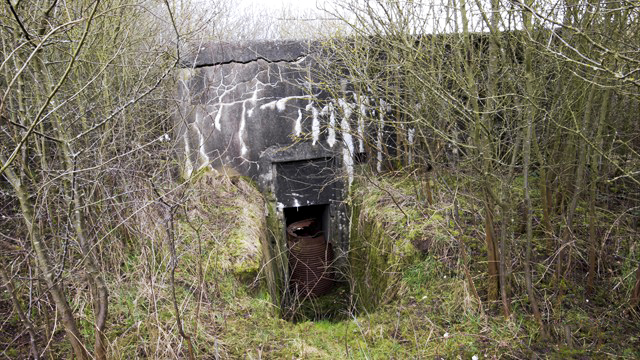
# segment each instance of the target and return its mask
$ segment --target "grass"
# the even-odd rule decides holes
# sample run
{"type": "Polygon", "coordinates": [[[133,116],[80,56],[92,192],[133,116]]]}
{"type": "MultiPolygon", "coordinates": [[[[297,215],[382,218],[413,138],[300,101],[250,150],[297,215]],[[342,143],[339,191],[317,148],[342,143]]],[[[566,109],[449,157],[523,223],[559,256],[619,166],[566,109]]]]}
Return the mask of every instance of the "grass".
{"type": "MultiPolygon", "coordinates": [[[[447,359],[544,358],[640,358],[640,330],[631,313],[619,306],[612,306],[613,293],[604,289],[588,300],[575,281],[567,280],[567,291],[559,305],[552,304],[551,289],[545,279],[536,285],[544,304],[546,321],[552,329],[550,340],[543,340],[524,297],[512,297],[512,316],[507,319],[490,307],[481,313],[468,286],[458,254],[457,234],[449,215],[450,205],[442,198],[433,207],[427,207],[414,196],[416,185],[405,179],[375,179],[387,192],[371,186],[355,187],[351,203],[356,221],[352,236],[351,271],[345,275],[351,280],[327,297],[304,303],[296,322],[282,320],[265,286],[258,239],[263,224],[264,210],[261,195],[241,180],[235,183],[212,174],[204,174],[195,184],[187,206],[190,210],[179,217],[177,243],[179,257],[176,285],[177,300],[186,333],[190,336],[199,359],[447,359]],[[198,282],[198,264],[202,264],[204,283],[198,282]],[[567,343],[563,329],[569,328],[572,344],[567,343]]],[[[152,239],[142,239],[125,257],[120,269],[109,276],[110,310],[108,333],[110,359],[157,358],[187,358],[187,344],[178,334],[168,278],[169,257],[163,239],[163,229],[157,228],[152,239]]],[[[480,295],[484,296],[484,249],[481,235],[466,232],[464,241],[471,259],[470,270],[480,295]]],[[[630,286],[626,273],[634,269],[634,262],[626,258],[619,266],[621,286],[630,286]]],[[[90,315],[85,300],[83,332],[91,338],[90,315]]],[[[521,272],[514,272],[514,286],[521,286],[523,279],[521,272]]],[[[65,354],[66,341],[57,345],[57,354],[65,354]]],[[[10,349],[3,356],[14,357],[16,352],[10,349]]]]}

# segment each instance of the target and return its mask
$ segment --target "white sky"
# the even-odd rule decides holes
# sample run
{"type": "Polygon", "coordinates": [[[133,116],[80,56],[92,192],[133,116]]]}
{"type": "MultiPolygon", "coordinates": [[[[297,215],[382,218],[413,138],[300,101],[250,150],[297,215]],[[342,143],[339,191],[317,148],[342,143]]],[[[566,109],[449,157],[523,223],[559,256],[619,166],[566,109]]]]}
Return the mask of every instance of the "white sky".
{"type": "MultiPolygon", "coordinates": [[[[311,34],[330,34],[348,32],[348,26],[341,22],[331,22],[335,17],[318,9],[328,8],[336,16],[355,20],[354,15],[348,10],[335,7],[339,0],[226,0],[227,10],[231,19],[238,18],[238,22],[227,28],[230,33],[237,34],[239,39],[288,38],[303,38],[311,34]]],[[[458,4],[459,0],[430,0],[407,2],[407,8],[399,9],[392,6],[384,10],[374,2],[368,3],[364,0],[353,0],[354,5],[362,16],[360,25],[371,27],[380,27],[381,23],[368,21],[368,16],[372,15],[379,19],[395,21],[396,18],[400,19],[398,23],[411,33],[418,34],[452,32],[461,31],[461,20],[459,12],[452,4],[458,4]],[[371,8],[362,7],[365,3],[370,4],[371,8]]],[[[491,10],[490,0],[468,0],[467,14],[471,33],[489,31],[484,20],[491,10]]],[[[500,29],[518,29],[521,24],[521,9],[511,5],[510,0],[502,0],[500,29]]],[[[560,0],[536,0],[537,7],[544,12],[554,12],[549,6],[560,0]]],[[[193,0],[205,6],[207,2],[216,0],[193,0]]],[[[558,18],[558,14],[549,14],[553,17],[558,18]]]]}
{"type": "MultiPolygon", "coordinates": [[[[317,9],[331,8],[336,4],[336,0],[231,0],[240,8],[247,6],[255,8],[265,8],[276,11],[264,15],[273,17],[279,21],[283,21],[282,12],[278,13],[278,9],[288,9],[292,21],[296,18],[303,19],[310,15],[309,12],[314,11],[318,14],[322,14],[322,10],[317,9]],[[295,12],[300,12],[302,16],[296,17],[295,12]]],[[[457,31],[451,21],[445,22],[451,8],[451,0],[423,0],[414,2],[415,9],[421,9],[416,14],[425,21],[416,22],[409,24],[417,27],[414,29],[404,29],[415,33],[448,32],[457,31]]],[[[470,31],[474,32],[487,30],[478,7],[480,4],[484,9],[485,14],[490,12],[490,0],[468,0],[467,5],[467,11],[470,21],[470,31]]],[[[381,10],[375,1],[368,3],[381,19],[386,18],[386,13],[381,10]]],[[[360,0],[353,1],[358,6],[363,6],[366,1],[360,0]]],[[[503,15],[503,21],[508,21],[509,17],[505,11],[503,15]]],[[[558,0],[537,0],[543,3],[547,1],[551,3],[558,0]]],[[[502,0],[504,10],[509,0],[502,0]]],[[[459,0],[455,0],[453,4],[459,4],[459,0]]],[[[347,17],[351,14],[340,14],[347,17]]]]}
{"type": "Polygon", "coordinates": [[[240,0],[239,2],[244,5],[245,4],[249,4],[262,5],[267,6],[271,8],[276,8],[291,7],[295,9],[316,9],[316,3],[321,4],[327,1],[321,0],[240,0]]]}

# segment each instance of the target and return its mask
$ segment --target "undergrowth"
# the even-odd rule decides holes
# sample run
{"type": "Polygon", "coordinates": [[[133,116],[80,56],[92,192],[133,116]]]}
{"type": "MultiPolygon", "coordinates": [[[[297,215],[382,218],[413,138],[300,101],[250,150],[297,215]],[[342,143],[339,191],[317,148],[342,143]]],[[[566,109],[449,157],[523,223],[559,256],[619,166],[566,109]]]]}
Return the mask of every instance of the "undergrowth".
{"type": "MultiPolygon", "coordinates": [[[[240,178],[232,180],[209,173],[195,181],[183,212],[178,216],[177,241],[179,260],[176,272],[176,294],[185,332],[191,339],[198,359],[416,359],[572,358],[637,358],[640,354],[639,331],[632,314],[610,305],[611,292],[603,291],[588,299],[578,290],[570,288],[559,305],[553,304],[544,278],[536,285],[545,303],[545,320],[553,330],[548,339],[543,338],[524,297],[512,297],[512,315],[507,319],[489,306],[481,310],[462,268],[457,237],[461,236],[471,258],[470,272],[485,305],[483,247],[481,234],[472,232],[461,234],[453,223],[451,200],[442,194],[429,206],[420,194],[419,184],[408,178],[377,178],[375,186],[356,186],[351,193],[352,221],[366,231],[353,235],[348,282],[327,297],[308,301],[306,314],[293,323],[282,319],[265,286],[258,239],[264,213],[263,198],[253,187],[240,178]],[[568,344],[562,331],[567,326],[572,342],[568,344]]],[[[111,299],[108,333],[110,359],[155,358],[187,358],[187,342],[179,336],[170,293],[168,273],[170,258],[159,227],[129,251],[118,271],[113,271],[109,279],[111,299]]],[[[470,205],[461,202],[463,220],[471,225],[477,222],[470,205]]],[[[514,286],[522,286],[522,275],[515,272],[514,286]]],[[[633,266],[620,262],[621,275],[633,266]]],[[[86,336],[91,336],[92,328],[83,327],[86,336]]],[[[63,341],[56,352],[64,353],[63,341]]],[[[4,357],[16,355],[5,352],[4,357]]]]}

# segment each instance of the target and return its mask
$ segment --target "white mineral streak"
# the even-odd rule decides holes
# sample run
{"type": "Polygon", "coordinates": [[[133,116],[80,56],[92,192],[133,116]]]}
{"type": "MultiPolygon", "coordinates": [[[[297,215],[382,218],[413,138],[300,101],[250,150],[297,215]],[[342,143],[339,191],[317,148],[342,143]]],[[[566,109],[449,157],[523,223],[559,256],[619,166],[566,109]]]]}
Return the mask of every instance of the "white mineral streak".
{"type": "Polygon", "coordinates": [[[319,116],[319,112],[317,108],[313,107],[312,108],[312,141],[313,139],[312,145],[315,145],[319,138],[320,130],[319,116]]]}
{"type": "Polygon", "coordinates": [[[280,112],[284,111],[286,107],[286,102],[289,100],[286,98],[285,98],[278,100],[276,103],[276,107],[279,112],[280,112]]]}
{"type": "Polygon", "coordinates": [[[247,111],[247,115],[248,117],[252,117],[254,109],[257,103],[258,99],[258,93],[260,89],[259,87],[260,83],[261,82],[257,82],[255,85],[255,88],[253,92],[252,96],[249,101],[250,101],[251,105],[254,105],[248,110],[247,111]]]}
{"type": "Polygon", "coordinates": [[[309,96],[303,95],[305,96],[292,96],[286,97],[266,103],[260,106],[260,110],[269,109],[271,110],[276,109],[280,112],[284,111],[286,107],[286,103],[291,100],[300,99],[305,100],[309,100],[309,96]]]}
{"type": "Polygon", "coordinates": [[[414,128],[409,128],[408,133],[408,143],[409,147],[408,162],[410,166],[412,164],[413,146],[414,142],[415,130],[414,128]]]}
{"type": "Polygon", "coordinates": [[[352,104],[350,104],[343,99],[338,99],[338,101],[339,105],[343,108],[344,116],[345,119],[349,120],[351,116],[352,112],[352,104]]]}
{"type": "Polygon", "coordinates": [[[184,149],[185,155],[185,162],[184,171],[185,177],[190,177],[193,171],[193,166],[190,157],[190,151],[188,135],[188,128],[186,128],[183,134],[184,149]]]}
{"type": "Polygon", "coordinates": [[[214,118],[214,126],[216,130],[221,131],[221,119],[224,107],[228,104],[223,103],[224,97],[234,88],[228,89],[224,86],[221,82],[216,89],[217,96],[218,102],[217,112],[214,118]]]}
{"type": "Polygon", "coordinates": [[[354,177],[354,162],[353,158],[354,150],[354,145],[349,122],[350,117],[352,113],[351,105],[342,99],[339,99],[339,104],[343,107],[344,117],[342,118],[341,125],[342,136],[345,146],[343,149],[343,162],[345,166],[347,172],[348,178],[348,187],[350,187],[353,181],[354,177]]]}
{"type": "Polygon", "coordinates": [[[260,106],[261,111],[262,110],[267,109],[271,110],[275,109],[275,106],[277,101],[273,101],[269,102],[260,106]]]}
{"type": "Polygon", "coordinates": [[[244,157],[248,150],[244,141],[245,127],[246,120],[245,119],[245,104],[243,101],[242,108],[242,112],[240,125],[238,133],[238,137],[241,149],[241,157],[245,158],[244,157]]]}
{"type": "Polygon", "coordinates": [[[192,78],[195,72],[195,69],[181,69],[178,73],[178,77],[180,84],[180,88],[182,92],[183,90],[182,96],[182,100],[185,101],[189,99],[191,99],[190,89],[188,85],[188,81],[192,78]]]}
{"type": "Polygon", "coordinates": [[[220,104],[216,115],[214,119],[214,125],[216,130],[221,131],[221,127],[220,122],[223,106],[224,105],[220,104]]]}
{"type": "MultiPolygon", "coordinates": [[[[366,104],[362,101],[360,104],[360,115],[358,118],[358,130],[359,153],[364,153],[365,149],[364,148],[364,134],[365,120],[367,108],[366,104]]],[[[365,97],[365,102],[367,101],[365,97]]]]}
{"type": "Polygon", "coordinates": [[[329,134],[328,135],[327,142],[330,147],[334,146],[336,142],[335,126],[336,120],[335,115],[335,111],[333,105],[333,103],[329,103],[329,109],[330,121],[328,130],[329,134]]]}
{"type": "Polygon", "coordinates": [[[385,121],[384,120],[383,100],[381,100],[381,107],[379,115],[379,120],[376,145],[377,149],[377,163],[376,168],[378,172],[382,172],[382,163],[383,159],[382,148],[383,133],[385,121]]]}
{"type": "Polygon", "coordinates": [[[200,163],[198,167],[199,169],[209,164],[210,160],[206,153],[205,146],[205,138],[202,132],[203,125],[201,122],[201,117],[199,111],[196,111],[195,127],[198,133],[199,141],[199,148],[198,146],[199,153],[199,157],[200,163]]]}
{"type": "Polygon", "coordinates": [[[294,131],[295,132],[295,136],[300,136],[302,131],[301,122],[302,124],[302,112],[299,108],[298,110],[298,116],[296,120],[294,131]]]}
{"type": "Polygon", "coordinates": [[[319,113],[318,109],[313,106],[313,102],[309,100],[309,102],[305,108],[305,111],[309,112],[310,110],[312,113],[312,145],[315,145],[318,140],[319,136],[320,129],[318,117],[319,113]]]}

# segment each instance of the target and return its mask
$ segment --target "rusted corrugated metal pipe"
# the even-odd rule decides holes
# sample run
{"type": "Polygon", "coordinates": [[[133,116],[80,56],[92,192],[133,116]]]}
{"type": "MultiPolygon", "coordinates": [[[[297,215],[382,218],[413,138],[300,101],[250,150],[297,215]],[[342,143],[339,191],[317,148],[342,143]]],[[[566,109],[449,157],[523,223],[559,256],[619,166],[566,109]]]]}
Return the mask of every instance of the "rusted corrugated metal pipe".
{"type": "Polygon", "coordinates": [[[320,229],[316,220],[312,218],[303,220],[290,224],[287,228],[289,252],[289,263],[291,275],[290,286],[301,295],[309,295],[318,296],[323,295],[329,292],[333,286],[333,275],[330,270],[330,266],[333,260],[333,252],[331,244],[327,242],[321,229],[320,229]]]}

